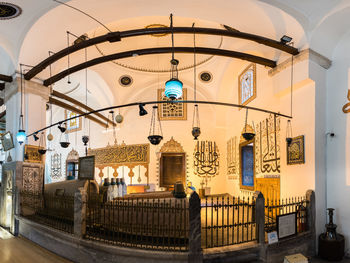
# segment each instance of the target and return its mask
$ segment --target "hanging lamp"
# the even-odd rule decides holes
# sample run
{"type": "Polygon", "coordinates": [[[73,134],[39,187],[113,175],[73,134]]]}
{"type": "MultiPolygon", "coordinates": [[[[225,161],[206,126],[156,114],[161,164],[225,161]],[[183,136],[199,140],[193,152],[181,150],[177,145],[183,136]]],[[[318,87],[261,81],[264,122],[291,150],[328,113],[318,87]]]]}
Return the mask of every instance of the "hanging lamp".
{"type": "MultiPolygon", "coordinates": [[[[89,136],[87,134],[87,120],[85,116],[84,119],[84,131],[85,135],[82,136],[82,141],[85,147],[85,155],[87,156],[88,154],[87,145],[89,141],[89,136]]],[[[85,106],[88,107],[87,99],[87,95],[88,87],[87,89],[88,83],[88,78],[87,67],[85,70],[85,106]]],[[[87,62],[87,50],[85,47],[85,62],[87,62]]],[[[79,37],[76,41],[78,40],[79,42],[79,37]]],[[[108,123],[107,124],[108,126],[108,123]]]]}
{"type": "Polygon", "coordinates": [[[245,125],[244,132],[242,135],[244,139],[248,141],[252,140],[255,136],[255,132],[254,123],[252,123],[253,125],[252,129],[254,130],[247,130],[247,126],[248,126],[247,122],[248,118],[248,108],[246,111],[245,125]]]}
{"type": "Polygon", "coordinates": [[[42,132],[40,136],[39,144],[38,153],[42,155],[44,155],[46,152],[47,151],[44,147],[44,132],[42,132]]]}
{"type": "Polygon", "coordinates": [[[289,120],[287,121],[286,136],[286,140],[288,147],[292,142],[292,129],[291,120],[289,120]]]}
{"type": "Polygon", "coordinates": [[[150,129],[148,139],[152,145],[158,145],[161,141],[163,138],[161,123],[159,119],[158,112],[158,106],[153,106],[151,121],[150,129]],[[159,122],[158,123],[158,129],[156,132],[156,122],[159,122]],[[157,121],[156,120],[157,117],[157,121]]]}
{"type": "Polygon", "coordinates": [[[21,84],[21,101],[20,110],[19,125],[19,129],[16,135],[17,142],[21,145],[25,142],[26,138],[26,134],[24,129],[23,112],[23,78],[22,63],[21,65],[20,63],[21,84]]]}
{"type": "Polygon", "coordinates": [[[178,78],[178,71],[177,66],[178,68],[179,61],[174,58],[174,43],[173,22],[173,16],[171,13],[170,18],[171,35],[172,39],[172,58],[170,62],[171,64],[171,78],[165,84],[165,96],[170,99],[173,100],[178,99],[182,97],[183,91],[182,93],[183,84],[178,78]]]}
{"type": "MultiPolygon", "coordinates": [[[[49,134],[47,135],[47,139],[48,141],[52,141],[54,138],[54,137],[51,132],[52,120],[52,104],[50,103],[49,105],[50,109],[49,107],[50,113],[50,125],[49,134]]],[[[49,69],[50,79],[52,76],[52,64],[50,64],[49,69]]],[[[50,85],[50,97],[51,97],[53,89],[52,85],[50,85]]],[[[48,52],[50,57],[52,53],[53,55],[54,53],[55,52],[49,51],[48,52]]],[[[49,147],[50,149],[50,145],[49,143],[49,147]]]]}
{"type": "Polygon", "coordinates": [[[60,138],[60,144],[62,148],[68,148],[70,144],[68,134],[64,132],[65,130],[66,132],[66,123],[62,124],[65,126],[58,126],[61,127],[61,133],[62,131],[60,138]],[[63,129],[64,131],[62,132],[63,129]]]}
{"type": "MultiPolygon", "coordinates": [[[[293,76],[294,56],[292,56],[291,61],[291,98],[290,107],[291,107],[290,111],[291,111],[290,115],[292,118],[293,110],[293,76]]],[[[291,120],[289,120],[287,121],[286,134],[286,142],[289,147],[292,142],[292,125],[291,120]]]]}
{"type": "MultiPolygon", "coordinates": [[[[195,104],[194,106],[193,115],[192,130],[192,134],[194,138],[194,140],[197,140],[201,133],[200,126],[199,113],[198,104],[195,104]]],[[[194,50],[194,101],[197,101],[196,94],[196,52],[195,37],[195,33],[194,22],[192,26],[193,28],[193,32],[194,50]]]]}

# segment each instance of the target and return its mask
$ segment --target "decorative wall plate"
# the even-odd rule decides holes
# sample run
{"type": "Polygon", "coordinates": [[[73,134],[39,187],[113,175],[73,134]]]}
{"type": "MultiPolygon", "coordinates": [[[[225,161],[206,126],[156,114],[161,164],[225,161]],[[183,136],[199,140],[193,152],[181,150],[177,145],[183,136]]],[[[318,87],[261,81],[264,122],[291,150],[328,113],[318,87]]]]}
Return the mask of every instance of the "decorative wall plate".
{"type": "Polygon", "coordinates": [[[18,16],[22,13],[22,9],[18,6],[12,3],[0,2],[0,20],[6,20],[14,18],[18,16]]]}

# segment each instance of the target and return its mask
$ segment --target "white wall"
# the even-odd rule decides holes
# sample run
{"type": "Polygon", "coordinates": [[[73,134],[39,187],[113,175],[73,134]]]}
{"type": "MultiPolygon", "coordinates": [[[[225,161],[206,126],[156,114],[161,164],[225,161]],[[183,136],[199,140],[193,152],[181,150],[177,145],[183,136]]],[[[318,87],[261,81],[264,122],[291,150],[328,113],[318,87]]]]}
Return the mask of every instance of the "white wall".
{"type": "Polygon", "coordinates": [[[338,45],[334,52],[332,60],[332,67],[328,70],[327,89],[327,131],[336,133],[334,138],[327,136],[327,207],[335,208],[335,222],[338,226],[337,231],[345,235],[346,245],[346,250],[350,249],[349,239],[350,237],[350,213],[348,200],[350,199],[350,169],[349,165],[350,151],[350,114],[343,114],[342,107],[348,102],[347,95],[348,89],[350,89],[349,79],[350,73],[350,55],[348,51],[350,43],[350,36],[348,33],[338,45]]]}
{"type": "MultiPolygon", "coordinates": [[[[280,154],[281,172],[280,176],[281,190],[281,197],[304,196],[307,189],[315,189],[315,144],[314,140],[315,128],[315,83],[308,78],[308,61],[301,61],[294,66],[293,117],[292,121],[293,137],[301,135],[305,135],[305,164],[293,165],[287,165],[286,154],[286,130],[287,120],[281,117],[280,134],[280,154]]],[[[273,76],[268,76],[268,69],[258,65],[257,68],[257,98],[247,105],[290,115],[290,66],[273,76]]],[[[228,99],[233,103],[238,103],[238,76],[245,68],[248,64],[243,64],[231,63],[222,81],[222,86],[229,87],[228,94],[228,99]]],[[[231,109],[226,113],[227,127],[226,139],[236,135],[238,140],[244,126],[246,110],[231,109]]],[[[259,112],[249,111],[248,118],[248,124],[254,121],[255,125],[269,117],[268,114],[259,112]]],[[[227,186],[226,191],[235,195],[240,195],[239,183],[239,179],[234,180],[227,180],[227,186]]]]}

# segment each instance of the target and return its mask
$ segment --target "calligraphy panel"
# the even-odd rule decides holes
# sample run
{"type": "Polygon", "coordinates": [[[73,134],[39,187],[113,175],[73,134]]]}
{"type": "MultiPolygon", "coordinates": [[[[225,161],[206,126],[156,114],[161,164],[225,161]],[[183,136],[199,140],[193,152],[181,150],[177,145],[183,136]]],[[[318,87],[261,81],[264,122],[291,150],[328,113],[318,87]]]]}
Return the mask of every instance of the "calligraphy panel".
{"type": "Polygon", "coordinates": [[[228,179],[233,179],[237,178],[239,173],[238,170],[238,149],[237,138],[236,136],[231,138],[227,141],[227,169],[228,179]]]}
{"type": "Polygon", "coordinates": [[[280,118],[270,115],[269,117],[259,123],[256,127],[255,148],[255,169],[257,178],[271,178],[280,176],[280,118]]]}
{"type": "Polygon", "coordinates": [[[136,164],[145,163],[149,163],[150,148],[150,144],[127,145],[123,144],[123,145],[108,146],[103,148],[93,149],[89,149],[88,153],[95,156],[95,163],[98,167],[98,165],[114,165],[119,164],[138,163],[136,164]]]}

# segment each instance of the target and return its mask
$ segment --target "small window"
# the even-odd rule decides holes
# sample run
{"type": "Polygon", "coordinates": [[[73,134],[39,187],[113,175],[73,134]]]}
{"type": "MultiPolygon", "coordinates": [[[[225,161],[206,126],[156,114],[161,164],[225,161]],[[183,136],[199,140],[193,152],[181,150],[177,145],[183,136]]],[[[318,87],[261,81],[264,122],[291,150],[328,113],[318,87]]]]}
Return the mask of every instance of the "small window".
{"type": "Polygon", "coordinates": [[[242,105],[246,105],[250,102],[255,99],[257,94],[256,89],[256,65],[254,64],[250,64],[239,76],[238,84],[239,96],[239,104],[242,105]]]}

